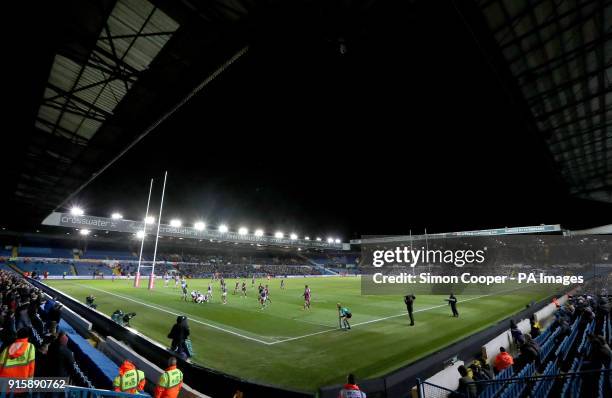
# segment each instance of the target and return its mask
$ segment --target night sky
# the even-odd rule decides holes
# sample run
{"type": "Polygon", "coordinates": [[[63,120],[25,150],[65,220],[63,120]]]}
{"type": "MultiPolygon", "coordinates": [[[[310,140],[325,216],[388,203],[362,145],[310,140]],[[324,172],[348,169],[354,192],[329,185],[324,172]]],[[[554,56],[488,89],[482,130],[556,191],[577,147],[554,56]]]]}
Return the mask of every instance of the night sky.
{"type": "Polygon", "coordinates": [[[399,234],[446,231],[553,223],[575,228],[612,223],[612,209],[607,204],[571,199],[547,153],[543,140],[528,130],[515,101],[506,88],[507,84],[491,65],[449,2],[430,10],[426,4],[409,16],[381,9],[330,30],[324,36],[303,17],[275,18],[267,14],[253,19],[249,53],[97,179],[75,199],[90,214],[104,216],[117,209],[130,219],[142,218],[150,177],[156,178],[154,205],[157,209],[164,169],[169,172],[164,218],[178,217],[188,224],[202,218],[213,227],[224,221],[233,229],[245,225],[252,230],[261,227],[270,233],[278,229],[303,235],[336,236],[347,239],[370,234],[399,234]],[[346,41],[346,53],[340,55],[338,37],[346,41]]]}

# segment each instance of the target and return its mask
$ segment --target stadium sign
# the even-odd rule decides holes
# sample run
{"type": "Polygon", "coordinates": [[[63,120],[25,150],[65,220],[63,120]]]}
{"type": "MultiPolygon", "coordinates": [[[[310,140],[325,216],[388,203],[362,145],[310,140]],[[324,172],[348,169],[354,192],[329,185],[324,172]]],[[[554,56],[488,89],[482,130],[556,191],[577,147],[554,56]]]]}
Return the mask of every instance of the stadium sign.
{"type": "Polygon", "coordinates": [[[366,244],[391,243],[396,242],[404,242],[413,240],[440,239],[463,237],[503,236],[507,235],[528,234],[535,234],[560,232],[561,228],[559,224],[553,225],[546,225],[519,227],[503,228],[455,232],[419,235],[376,237],[366,238],[351,240],[350,243],[355,245],[366,244]]]}
{"type": "MultiPolygon", "coordinates": [[[[222,233],[216,230],[198,230],[192,227],[173,227],[162,223],[159,227],[159,236],[203,240],[210,240],[235,243],[248,243],[273,246],[284,246],[325,250],[344,250],[348,246],[341,243],[331,243],[324,241],[315,241],[300,239],[278,238],[271,236],[257,236],[249,234],[240,234],[233,232],[222,233]]],[[[134,234],[144,230],[147,235],[155,235],[157,228],[157,223],[147,223],[123,219],[115,219],[85,215],[79,216],[67,213],[53,212],[43,220],[42,224],[47,225],[74,228],[117,232],[134,234]]]]}

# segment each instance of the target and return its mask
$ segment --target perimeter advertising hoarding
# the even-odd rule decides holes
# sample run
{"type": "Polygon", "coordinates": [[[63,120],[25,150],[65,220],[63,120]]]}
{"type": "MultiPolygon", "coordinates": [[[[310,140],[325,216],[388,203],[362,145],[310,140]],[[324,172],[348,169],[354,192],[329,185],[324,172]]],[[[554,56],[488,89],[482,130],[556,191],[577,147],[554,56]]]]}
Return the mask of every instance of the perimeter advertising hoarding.
{"type": "MultiPolygon", "coordinates": [[[[198,230],[192,227],[173,227],[161,223],[159,230],[160,236],[180,238],[222,241],[236,243],[250,243],[266,245],[311,248],[326,250],[343,250],[345,246],[341,243],[329,243],[325,241],[314,241],[299,239],[277,238],[270,236],[256,236],[251,234],[243,235],[233,232],[221,233],[215,230],[198,230]]],[[[134,234],[145,229],[145,222],[120,219],[115,219],[85,215],[77,216],[66,213],[53,212],[43,221],[43,225],[48,225],[65,227],[128,233],[134,234]]],[[[157,223],[146,224],[146,233],[153,236],[157,230],[157,223]]]]}

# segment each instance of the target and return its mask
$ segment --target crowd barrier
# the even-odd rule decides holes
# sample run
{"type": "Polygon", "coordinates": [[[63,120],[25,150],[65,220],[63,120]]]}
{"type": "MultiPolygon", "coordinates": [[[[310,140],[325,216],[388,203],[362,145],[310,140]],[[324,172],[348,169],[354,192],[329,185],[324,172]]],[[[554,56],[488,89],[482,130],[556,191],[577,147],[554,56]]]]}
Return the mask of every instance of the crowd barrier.
{"type": "MultiPolygon", "coordinates": [[[[455,376],[452,375],[453,370],[446,372],[447,364],[450,358],[463,357],[473,357],[482,351],[483,345],[508,331],[510,319],[528,319],[536,312],[548,305],[551,298],[549,297],[505,319],[490,327],[451,345],[435,353],[379,378],[364,380],[359,382],[360,387],[367,393],[368,398],[389,398],[398,397],[405,398],[417,392],[413,389],[417,384],[417,380],[424,380],[442,371],[448,378],[447,384],[435,387],[439,389],[441,396],[447,397],[449,388],[445,385],[454,386],[460,375],[454,368],[455,376]]],[[[341,385],[322,387],[319,391],[319,398],[336,398],[341,385]]]]}

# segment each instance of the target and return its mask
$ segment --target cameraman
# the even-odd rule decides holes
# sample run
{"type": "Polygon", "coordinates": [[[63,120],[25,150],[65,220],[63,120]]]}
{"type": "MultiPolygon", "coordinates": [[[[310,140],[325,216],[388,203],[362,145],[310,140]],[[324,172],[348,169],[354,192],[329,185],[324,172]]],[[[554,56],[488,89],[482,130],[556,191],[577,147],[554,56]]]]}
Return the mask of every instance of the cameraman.
{"type": "Polygon", "coordinates": [[[137,315],[133,312],[131,313],[124,314],[123,319],[123,326],[127,326],[130,327],[130,320],[137,315]]]}
{"type": "Polygon", "coordinates": [[[94,302],[96,298],[96,297],[90,294],[90,295],[86,297],[86,302],[87,306],[93,309],[96,309],[97,307],[97,306],[94,302]]]}
{"type": "Polygon", "coordinates": [[[116,323],[120,325],[123,325],[124,312],[119,309],[118,309],[111,315],[111,319],[116,323]]]}

